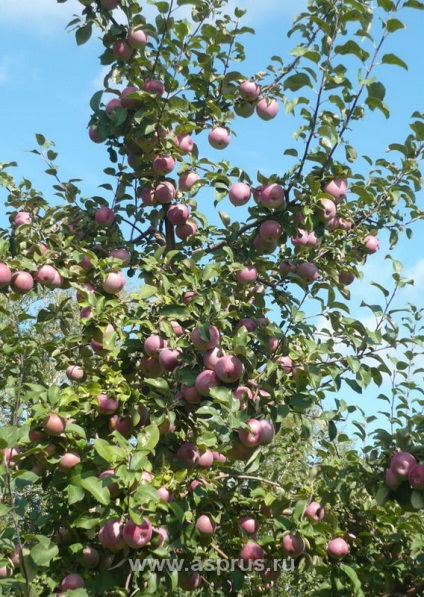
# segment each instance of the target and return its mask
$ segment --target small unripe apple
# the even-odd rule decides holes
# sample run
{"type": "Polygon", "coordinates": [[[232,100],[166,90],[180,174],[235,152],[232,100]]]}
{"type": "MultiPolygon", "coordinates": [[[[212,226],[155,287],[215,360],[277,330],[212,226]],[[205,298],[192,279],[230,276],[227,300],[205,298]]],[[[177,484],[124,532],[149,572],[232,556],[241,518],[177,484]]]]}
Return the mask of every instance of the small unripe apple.
{"type": "Polygon", "coordinates": [[[171,182],[165,181],[158,184],[155,188],[154,193],[154,197],[159,203],[163,204],[167,204],[171,203],[174,198],[176,191],[174,186],[171,182]]]}
{"type": "Polygon", "coordinates": [[[28,292],[32,289],[34,284],[34,280],[32,276],[29,272],[23,271],[18,271],[13,273],[10,284],[12,289],[19,294],[24,294],[28,292]]]}
{"type": "Polygon", "coordinates": [[[167,155],[158,155],[153,159],[152,166],[155,173],[161,175],[169,174],[175,167],[176,163],[175,159],[171,156],[167,155]]]}
{"type": "Polygon", "coordinates": [[[415,457],[411,454],[407,452],[397,452],[391,459],[390,464],[390,468],[398,479],[402,480],[406,480],[410,471],[417,463],[415,457]]]}
{"type": "Polygon", "coordinates": [[[141,29],[137,30],[132,30],[128,33],[127,40],[131,47],[135,49],[140,49],[144,47],[148,42],[149,38],[148,34],[141,29]]]}
{"type": "Polygon", "coordinates": [[[144,82],[142,89],[144,89],[142,90],[161,96],[163,95],[165,91],[165,87],[162,81],[158,79],[150,79],[144,82]]]}
{"type": "Polygon", "coordinates": [[[124,61],[129,61],[132,56],[134,51],[130,44],[129,44],[127,40],[122,39],[118,40],[113,44],[112,49],[113,54],[117,60],[124,61]]]}
{"type": "Polygon", "coordinates": [[[242,82],[239,86],[239,92],[242,99],[249,101],[255,101],[259,96],[260,92],[260,88],[258,84],[254,81],[247,80],[242,82]]]}
{"type": "Polygon", "coordinates": [[[241,531],[249,535],[255,536],[257,533],[259,528],[259,524],[257,520],[251,516],[245,516],[238,520],[238,525],[241,531]]]}
{"type": "Polygon", "coordinates": [[[256,542],[248,541],[239,552],[239,559],[250,561],[251,560],[263,560],[265,555],[263,550],[256,542]]]}
{"type": "Polygon", "coordinates": [[[104,291],[110,294],[117,294],[124,288],[126,280],[122,272],[118,271],[110,272],[106,277],[102,284],[102,287],[104,291]]]}
{"type": "Polygon", "coordinates": [[[81,458],[78,453],[74,452],[67,452],[61,456],[58,466],[62,471],[66,471],[72,468],[81,462],[81,458]]]}
{"type": "Polygon", "coordinates": [[[270,183],[265,185],[259,193],[258,202],[262,205],[266,207],[272,208],[276,208],[282,206],[285,200],[285,195],[284,190],[282,186],[276,183],[270,183]]]}
{"type": "Polygon", "coordinates": [[[318,267],[314,264],[309,262],[304,262],[297,267],[296,272],[298,276],[308,284],[311,283],[319,278],[319,271],[318,267]]]}
{"type": "Polygon", "coordinates": [[[179,176],[179,189],[185,191],[189,191],[194,184],[199,180],[200,180],[200,177],[196,172],[192,171],[186,171],[179,176]]]}
{"type": "Polygon", "coordinates": [[[285,552],[293,558],[297,558],[302,553],[305,551],[305,543],[303,539],[298,535],[289,533],[283,537],[283,548],[285,552]]]}
{"type": "Polygon", "coordinates": [[[83,588],[85,585],[84,579],[78,574],[75,573],[67,575],[61,582],[60,585],[60,590],[65,591],[78,589],[83,588]]]}
{"type": "Polygon", "coordinates": [[[324,191],[329,194],[332,195],[336,203],[338,203],[346,196],[347,190],[347,184],[345,179],[335,178],[324,185],[324,191]]]}
{"type": "Polygon", "coordinates": [[[9,285],[12,279],[12,273],[10,269],[6,264],[0,263],[0,288],[4,287],[9,285]]]}
{"type": "Polygon", "coordinates": [[[196,528],[200,534],[209,536],[215,533],[216,528],[216,524],[210,516],[206,515],[200,515],[196,522],[196,528]]]}
{"type": "Polygon", "coordinates": [[[415,464],[410,470],[408,474],[408,479],[410,484],[412,488],[419,490],[424,490],[424,464],[415,464]]]}
{"type": "Polygon", "coordinates": [[[372,235],[367,235],[364,240],[363,243],[363,248],[364,252],[368,254],[372,254],[378,251],[380,247],[378,238],[372,235]]]}
{"type": "Polygon", "coordinates": [[[337,560],[341,559],[349,553],[349,546],[343,538],[338,537],[329,541],[327,545],[327,552],[330,557],[337,560]]]}
{"type": "Polygon", "coordinates": [[[324,510],[318,502],[314,501],[311,501],[305,509],[304,514],[310,519],[316,521],[320,521],[324,518],[325,512],[324,510]]]}
{"type": "Polygon", "coordinates": [[[235,275],[237,280],[240,284],[248,284],[256,281],[258,273],[256,268],[253,266],[247,266],[239,270],[235,271],[235,275]]]}
{"type": "Polygon", "coordinates": [[[229,134],[228,130],[223,127],[218,126],[208,133],[208,140],[211,146],[216,149],[220,150],[226,148],[229,144],[231,140],[230,134],[229,134]]]}
{"type": "Polygon", "coordinates": [[[59,436],[65,431],[66,425],[66,420],[60,416],[55,413],[51,413],[51,414],[45,417],[42,424],[43,429],[47,435],[55,436],[59,436]]]}
{"type": "Polygon", "coordinates": [[[172,224],[176,226],[180,226],[185,224],[189,216],[190,212],[188,206],[184,204],[175,204],[170,206],[166,213],[166,217],[172,224]]]}
{"type": "Polygon", "coordinates": [[[250,419],[247,423],[248,429],[239,429],[238,434],[240,441],[244,446],[249,447],[256,447],[261,443],[262,439],[262,435],[263,431],[261,421],[254,419],[250,419]]]}
{"type": "Polygon", "coordinates": [[[274,118],[278,113],[279,109],[279,105],[278,101],[274,99],[270,100],[267,98],[262,98],[256,106],[256,112],[259,117],[263,120],[268,121],[274,118]]]}
{"type": "Polygon", "coordinates": [[[243,375],[244,367],[242,363],[238,358],[233,355],[225,355],[218,359],[215,365],[215,372],[219,379],[225,383],[233,383],[239,379],[243,375]]]}
{"type": "Polygon", "coordinates": [[[239,116],[244,118],[248,118],[254,114],[255,110],[255,102],[241,101],[240,102],[236,102],[234,105],[234,112],[239,116]]]}
{"type": "Polygon", "coordinates": [[[94,218],[97,223],[106,226],[110,226],[114,222],[115,216],[115,212],[110,208],[106,206],[103,206],[95,211],[94,218]]]}

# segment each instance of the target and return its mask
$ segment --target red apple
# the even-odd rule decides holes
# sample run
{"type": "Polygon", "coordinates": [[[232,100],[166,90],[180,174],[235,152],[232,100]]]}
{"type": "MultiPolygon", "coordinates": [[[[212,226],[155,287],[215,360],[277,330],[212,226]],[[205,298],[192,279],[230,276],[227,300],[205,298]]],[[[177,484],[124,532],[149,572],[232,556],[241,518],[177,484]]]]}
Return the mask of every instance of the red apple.
{"type": "Polygon", "coordinates": [[[32,216],[31,213],[24,211],[20,211],[22,212],[18,212],[14,218],[13,223],[16,226],[27,225],[31,224],[32,220],[32,216]]]}
{"type": "Polygon", "coordinates": [[[344,271],[340,271],[339,274],[339,282],[343,285],[349,285],[354,282],[355,278],[354,274],[350,272],[344,271]]]}
{"type": "Polygon", "coordinates": [[[411,454],[407,452],[397,452],[391,459],[390,464],[390,468],[393,472],[396,477],[401,480],[406,480],[412,467],[417,464],[415,457],[411,454]]]}
{"type": "Polygon", "coordinates": [[[285,552],[293,558],[297,558],[302,553],[305,551],[305,543],[302,538],[298,535],[289,533],[283,537],[283,548],[285,552]]]}
{"type": "Polygon", "coordinates": [[[200,180],[200,177],[196,172],[192,171],[186,171],[179,176],[179,189],[185,191],[189,191],[194,184],[199,180],[200,180]]]}
{"type": "Polygon", "coordinates": [[[78,453],[74,452],[67,452],[61,456],[58,466],[62,471],[66,471],[72,468],[81,462],[81,459],[78,453]]]}
{"type": "Polygon", "coordinates": [[[6,465],[6,466],[10,467],[15,465],[16,463],[15,457],[20,453],[20,449],[16,447],[11,447],[13,448],[6,448],[2,449],[3,455],[3,459],[6,465]]]}
{"type": "Polygon", "coordinates": [[[147,337],[144,342],[143,346],[146,353],[150,356],[154,357],[159,355],[160,351],[168,346],[168,342],[158,334],[154,334],[147,337]]]}
{"type": "Polygon", "coordinates": [[[309,262],[304,262],[297,267],[296,272],[298,276],[308,284],[311,283],[319,278],[319,271],[318,267],[314,264],[309,262]]]}
{"type": "Polygon", "coordinates": [[[368,254],[372,254],[378,251],[380,247],[379,246],[379,242],[378,238],[372,235],[367,235],[364,240],[363,243],[363,248],[364,252],[368,254]]]}
{"type": "Polygon", "coordinates": [[[327,545],[327,552],[330,557],[337,560],[341,559],[349,553],[349,546],[343,538],[337,537],[329,541],[327,545]]]}
{"type": "Polygon", "coordinates": [[[205,368],[208,369],[215,370],[216,363],[218,359],[225,355],[224,354],[220,346],[217,346],[204,352],[203,357],[203,363],[205,368]]]}
{"type": "Polygon", "coordinates": [[[61,286],[63,282],[63,279],[59,272],[53,267],[49,265],[42,265],[37,271],[34,277],[39,283],[51,289],[57,288],[61,286]]]}
{"type": "Polygon", "coordinates": [[[231,203],[235,206],[240,206],[245,205],[249,201],[251,194],[251,190],[250,186],[245,183],[241,182],[236,182],[229,190],[229,198],[231,203]]]}
{"type": "Polygon", "coordinates": [[[166,213],[166,217],[172,224],[176,226],[180,226],[185,224],[189,216],[190,212],[188,206],[184,204],[178,204],[178,203],[169,207],[166,213]]]}
{"type": "Polygon", "coordinates": [[[43,429],[47,435],[55,436],[59,436],[65,431],[66,425],[66,420],[60,416],[55,413],[51,413],[51,414],[45,417],[42,424],[43,429]]]}
{"type": "Polygon", "coordinates": [[[249,561],[254,560],[263,560],[265,555],[263,550],[256,542],[248,541],[239,552],[239,557],[240,559],[249,561]]]}
{"type": "Polygon", "coordinates": [[[32,289],[34,284],[34,280],[31,274],[25,271],[16,271],[12,276],[10,285],[15,292],[19,294],[24,294],[28,292],[32,289]]]}
{"type": "Polygon", "coordinates": [[[285,195],[284,190],[282,186],[276,183],[270,183],[265,186],[262,189],[259,193],[258,202],[265,207],[274,208],[281,207],[284,203],[285,195]]]}
{"type": "Polygon", "coordinates": [[[192,572],[183,570],[178,572],[178,586],[185,591],[193,591],[197,589],[201,584],[202,580],[199,572],[192,572]]]}
{"type": "Polygon", "coordinates": [[[141,524],[137,524],[131,520],[126,523],[123,529],[123,537],[126,544],[130,547],[134,549],[138,549],[142,547],[147,544],[150,540],[152,536],[153,529],[150,522],[146,517],[141,524]]]}
{"type": "Polygon", "coordinates": [[[99,474],[99,480],[108,479],[108,480],[105,484],[107,487],[112,498],[116,497],[119,493],[119,486],[117,482],[112,482],[110,478],[115,476],[115,472],[112,468],[107,470],[103,471],[99,474]]]}
{"type": "Polygon", "coordinates": [[[155,188],[154,193],[154,197],[159,203],[163,204],[167,204],[171,203],[175,196],[176,190],[174,186],[171,182],[165,181],[158,184],[155,188]]]}
{"type": "Polygon", "coordinates": [[[188,220],[185,224],[178,226],[175,229],[175,233],[178,238],[182,240],[186,240],[188,237],[193,235],[197,233],[198,228],[197,223],[193,220],[188,220]]]}
{"type": "Polygon", "coordinates": [[[267,220],[261,224],[259,228],[259,235],[267,242],[271,242],[276,241],[279,237],[281,233],[281,227],[280,223],[274,220],[267,220]]]}
{"type": "Polygon", "coordinates": [[[220,332],[216,326],[212,325],[207,328],[202,328],[202,334],[201,332],[201,328],[194,328],[191,333],[191,341],[198,350],[202,352],[209,350],[219,345],[220,339],[220,332]]]}
{"type": "Polygon", "coordinates": [[[185,384],[182,384],[181,388],[181,392],[184,399],[187,403],[192,404],[196,404],[200,403],[202,399],[202,395],[198,392],[195,386],[189,386],[185,384]]]}
{"type": "Polygon", "coordinates": [[[122,262],[122,266],[125,267],[129,265],[131,260],[131,255],[127,250],[120,248],[116,249],[111,250],[109,254],[110,256],[120,260],[122,262]]]}
{"type": "Polygon", "coordinates": [[[132,56],[134,51],[130,44],[129,44],[127,40],[122,39],[118,40],[113,44],[112,49],[113,54],[117,60],[124,61],[129,61],[132,56]]]}
{"type": "Polygon", "coordinates": [[[289,260],[285,260],[279,263],[279,270],[282,276],[284,277],[288,275],[290,273],[295,271],[296,269],[296,265],[292,262],[289,260]]]}
{"type": "Polygon", "coordinates": [[[115,414],[109,420],[109,428],[111,432],[118,431],[123,437],[128,437],[132,434],[133,430],[133,426],[131,417],[127,416],[122,417],[115,414]]]}
{"type": "Polygon", "coordinates": [[[145,81],[142,88],[145,91],[156,94],[160,96],[165,92],[165,87],[162,81],[157,79],[150,79],[145,81]]]}
{"type": "Polygon", "coordinates": [[[160,175],[164,175],[170,173],[175,167],[176,161],[172,156],[166,155],[157,155],[153,160],[152,166],[155,173],[160,175]]]}
{"type": "Polygon", "coordinates": [[[182,444],[178,449],[176,453],[176,458],[183,464],[188,468],[193,468],[197,466],[199,461],[200,454],[197,446],[192,443],[188,442],[182,444]]]}
{"type": "Polygon", "coordinates": [[[323,198],[318,201],[316,212],[318,217],[322,221],[327,222],[332,219],[336,217],[337,209],[336,204],[331,199],[323,198]]]}
{"type": "Polygon", "coordinates": [[[424,490],[424,464],[417,464],[412,466],[408,474],[408,479],[411,486],[415,489],[420,490],[424,490]]]}
{"type": "Polygon", "coordinates": [[[314,501],[311,501],[305,509],[304,514],[310,519],[316,521],[320,521],[324,518],[325,512],[324,510],[318,502],[314,501]]]}
{"type": "Polygon", "coordinates": [[[216,524],[212,518],[212,517],[202,514],[197,520],[195,525],[197,530],[200,534],[209,536],[215,533],[216,528],[216,524]]]}
{"type": "Polygon", "coordinates": [[[254,81],[247,80],[242,82],[239,86],[239,93],[243,100],[252,101],[256,100],[260,93],[260,88],[258,84],[254,81]]]}
{"type": "Polygon", "coordinates": [[[4,287],[9,285],[12,279],[12,273],[10,269],[6,264],[0,263],[0,288],[4,287]]]}
{"type": "Polygon", "coordinates": [[[121,521],[117,519],[113,519],[106,522],[104,526],[100,528],[99,535],[99,540],[102,546],[111,551],[116,552],[121,550],[125,548],[126,543],[123,537],[123,525],[121,521]]]}
{"type": "Polygon", "coordinates": [[[208,140],[211,146],[216,149],[220,150],[226,148],[229,144],[231,140],[230,134],[229,134],[228,130],[223,127],[218,126],[208,133],[208,140]]]}
{"type": "Polygon", "coordinates": [[[117,294],[124,288],[126,280],[124,275],[119,271],[109,272],[104,280],[102,284],[102,287],[104,291],[110,294],[117,294]]]}
{"type": "Polygon", "coordinates": [[[138,109],[142,104],[142,100],[135,98],[127,98],[128,95],[138,92],[140,90],[134,86],[128,86],[123,89],[120,95],[120,100],[123,108],[134,110],[138,109]]]}
{"type": "Polygon", "coordinates": [[[385,477],[385,481],[386,485],[390,487],[391,489],[395,490],[400,486],[403,481],[403,479],[399,479],[391,468],[386,469],[385,477]]]}
{"type": "Polygon", "coordinates": [[[132,30],[128,33],[127,40],[131,47],[135,49],[140,49],[144,47],[148,42],[149,38],[148,34],[141,29],[137,30],[132,30]]]}
{"type": "Polygon", "coordinates": [[[85,546],[82,550],[79,560],[81,565],[85,568],[90,568],[88,569],[95,568],[99,564],[100,560],[100,555],[98,550],[93,547],[89,546],[85,546]]]}
{"type": "Polygon", "coordinates": [[[336,203],[338,203],[346,196],[347,190],[347,185],[346,180],[338,178],[334,178],[328,182],[324,185],[324,191],[329,194],[333,197],[336,203]]]}
{"type": "Polygon", "coordinates": [[[219,379],[225,383],[233,383],[239,379],[243,374],[244,370],[244,366],[238,358],[233,355],[225,355],[217,360],[215,367],[215,372],[219,379]]]}
{"type": "Polygon", "coordinates": [[[119,3],[119,0],[100,0],[100,3],[101,7],[108,10],[112,10],[118,7],[119,3]]]}
{"type": "Polygon", "coordinates": [[[261,445],[266,445],[272,442],[274,438],[275,433],[274,428],[271,422],[267,420],[262,420],[260,421],[262,429],[261,440],[261,445]]]}
{"type": "Polygon", "coordinates": [[[209,450],[206,450],[201,453],[199,457],[198,466],[202,468],[209,468],[212,466],[214,459],[213,452],[209,450]]]}
{"type": "Polygon", "coordinates": [[[108,397],[107,395],[102,393],[97,396],[97,406],[96,408],[99,413],[104,414],[112,414],[118,409],[119,405],[119,400],[112,398],[108,397]]]}
{"type": "Polygon", "coordinates": [[[83,588],[85,585],[84,579],[78,574],[75,573],[67,575],[61,582],[60,585],[60,590],[65,591],[78,589],[83,588]]]}
{"type": "Polygon", "coordinates": [[[237,271],[236,270],[235,274],[237,281],[241,284],[249,284],[257,279],[258,272],[254,266],[247,266],[237,271]]]}
{"type": "Polygon", "coordinates": [[[188,134],[184,133],[181,133],[176,135],[175,141],[181,152],[184,155],[191,153],[194,147],[194,142],[192,137],[188,134]]]}
{"type": "Polygon", "coordinates": [[[97,223],[106,226],[110,226],[113,222],[115,218],[115,212],[110,208],[106,206],[102,206],[95,211],[94,218],[97,223]]]}
{"type": "Polygon", "coordinates": [[[180,365],[180,356],[183,351],[179,348],[175,349],[165,348],[159,353],[159,361],[164,370],[170,372],[180,365]]]}
{"type": "Polygon", "coordinates": [[[273,99],[269,100],[268,98],[262,98],[256,106],[256,112],[259,117],[263,120],[268,121],[274,118],[278,114],[279,108],[279,104],[277,100],[273,99]]]}
{"type": "Polygon", "coordinates": [[[220,386],[221,382],[215,371],[207,369],[198,374],[195,380],[195,388],[199,394],[206,397],[210,396],[210,389],[220,386]]]}
{"type": "Polygon", "coordinates": [[[240,441],[244,446],[249,447],[256,447],[261,443],[263,430],[262,425],[260,420],[254,419],[250,419],[247,423],[248,429],[243,428],[238,430],[238,434],[240,441]]]}
{"type": "Polygon", "coordinates": [[[255,536],[257,533],[259,528],[259,524],[257,520],[251,516],[245,516],[238,520],[238,525],[241,531],[249,535],[255,536]]]}
{"type": "Polygon", "coordinates": [[[105,107],[105,111],[108,117],[111,118],[113,113],[117,109],[122,109],[123,105],[120,99],[116,98],[111,98],[113,99],[109,100],[105,107]]]}

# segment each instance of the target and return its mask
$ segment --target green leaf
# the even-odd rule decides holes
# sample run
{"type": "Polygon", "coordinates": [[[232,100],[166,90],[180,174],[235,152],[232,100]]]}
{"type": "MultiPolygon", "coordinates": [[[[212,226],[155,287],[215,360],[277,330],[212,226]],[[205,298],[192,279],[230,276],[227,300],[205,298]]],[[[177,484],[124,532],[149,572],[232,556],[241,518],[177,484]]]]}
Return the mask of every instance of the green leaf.
{"type": "Polygon", "coordinates": [[[76,30],[75,34],[76,40],[78,46],[85,44],[90,38],[92,34],[92,23],[88,23],[76,30]]]}
{"type": "Polygon", "coordinates": [[[391,488],[386,485],[381,485],[383,486],[380,486],[375,496],[375,499],[378,505],[381,506],[385,504],[390,498],[392,494],[392,492],[391,488]]]}
{"type": "Polygon", "coordinates": [[[337,436],[337,427],[334,421],[330,420],[328,423],[328,432],[330,441],[333,441],[337,436]]]}
{"type": "Polygon", "coordinates": [[[146,284],[142,286],[141,286],[137,292],[137,297],[142,299],[149,298],[149,297],[157,295],[158,291],[157,287],[150,285],[146,284]]]}
{"type": "Polygon", "coordinates": [[[393,18],[394,19],[389,19],[386,24],[386,26],[387,30],[391,33],[397,31],[397,30],[405,28],[405,25],[400,20],[393,18]]]}
{"type": "Polygon", "coordinates": [[[167,381],[165,379],[161,378],[144,378],[143,382],[157,389],[167,391],[169,390],[169,385],[167,381]]]}
{"type": "Polygon", "coordinates": [[[356,56],[364,63],[369,57],[369,53],[364,50],[358,43],[352,40],[348,40],[345,44],[341,45],[335,47],[335,53],[339,54],[344,55],[352,54],[356,56]]]}
{"type": "Polygon", "coordinates": [[[341,570],[347,575],[350,580],[352,585],[355,589],[355,596],[359,597],[364,595],[361,587],[362,587],[360,580],[357,574],[353,568],[344,563],[339,564],[341,570]]]}
{"type": "Polygon", "coordinates": [[[123,449],[117,446],[112,445],[108,442],[98,437],[94,442],[94,448],[99,455],[107,462],[112,464],[121,460],[125,459],[125,453],[123,449]]]}
{"type": "Polygon", "coordinates": [[[410,126],[411,128],[415,133],[418,141],[423,141],[424,139],[424,123],[419,121],[414,121],[410,126]]]}
{"type": "Polygon", "coordinates": [[[48,566],[54,558],[58,555],[59,551],[58,547],[50,542],[46,545],[39,543],[32,548],[30,552],[31,557],[35,563],[39,566],[48,566]]]}
{"type": "Polygon", "coordinates": [[[298,73],[287,78],[284,83],[283,88],[286,90],[297,91],[302,88],[306,86],[312,87],[311,82],[309,77],[304,73],[298,73]]]}
{"type": "Polygon", "coordinates": [[[92,476],[94,477],[81,478],[81,486],[89,492],[100,504],[104,505],[108,505],[110,502],[110,493],[107,487],[103,485],[102,481],[96,477],[92,476]]]}
{"type": "Polygon", "coordinates": [[[388,64],[400,66],[406,70],[408,70],[408,65],[401,59],[396,55],[392,53],[386,53],[382,58],[382,63],[384,64],[388,64]]]}
{"type": "Polygon", "coordinates": [[[411,503],[414,509],[419,510],[424,509],[424,495],[423,491],[413,490],[411,494],[411,503]]]}

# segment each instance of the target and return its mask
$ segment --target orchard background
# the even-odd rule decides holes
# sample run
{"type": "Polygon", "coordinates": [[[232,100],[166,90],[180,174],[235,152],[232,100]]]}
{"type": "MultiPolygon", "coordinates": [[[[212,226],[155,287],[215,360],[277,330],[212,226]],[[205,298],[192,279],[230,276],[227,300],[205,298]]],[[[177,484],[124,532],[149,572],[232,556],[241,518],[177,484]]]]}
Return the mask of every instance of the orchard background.
{"type": "Polygon", "coordinates": [[[422,264],[419,259],[421,220],[424,123],[418,100],[421,62],[405,27],[418,32],[424,3],[416,1],[313,1],[279,11],[270,3],[247,11],[223,0],[202,0],[141,3],[115,0],[40,2],[46,20],[27,3],[0,2],[5,18],[43,33],[35,43],[48,54],[49,68],[40,108],[34,109],[30,81],[45,77],[14,53],[5,55],[0,64],[0,81],[14,72],[28,73],[24,93],[9,93],[4,131],[13,131],[18,118],[26,136],[35,128],[37,147],[16,166],[12,161],[24,148],[17,135],[3,152],[0,179],[7,218],[0,238],[1,385],[0,590],[3,595],[179,595],[189,591],[199,595],[420,595],[423,591],[424,447],[422,443],[422,312],[418,303],[422,264]],[[134,572],[129,558],[203,560],[240,558],[240,564],[233,572],[134,572]],[[295,559],[295,571],[274,574],[270,562],[286,557],[295,559]],[[246,563],[256,559],[266,564],[262,572],[246,572],[246,563]],[[72,36],[53,42],[68,18],[72,36]],[[407,271],[403,272],[399,254],[415,253],[407,271]],[[68,74],[74,82],[74,94],[59,84],[68,74]],[[88,59],[97,83],[89,94],[90,78],[88,59]],[[291,25],[292,12],[303,11],[291,25]]]}

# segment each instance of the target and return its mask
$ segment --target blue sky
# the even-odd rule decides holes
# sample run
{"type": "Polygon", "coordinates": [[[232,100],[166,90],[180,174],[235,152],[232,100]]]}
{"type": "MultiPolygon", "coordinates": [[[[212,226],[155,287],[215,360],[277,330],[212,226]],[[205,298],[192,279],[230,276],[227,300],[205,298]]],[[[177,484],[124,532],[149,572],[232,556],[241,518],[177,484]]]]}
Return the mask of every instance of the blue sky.
{"type": "MultiPolygon", "coordinates": [[[[41,133],[56,143],[59,154],[60,173],[62,178],[81,178],[84,195],[98,194],[97,186],[103,182],[102,170],[108,163],[105,148],[89,141],[86,128],[90,114],[89,101],[93,93],[101,88],[103,70],[97,60],[103,48],[95,38],[86,45],[77,48],[73,34],[65,32],[65,27],[74,12],[80,12],[81,6],[76,0],[70,0],[65,4],[58,4],[53,0],[0,0],[0,91],[2,100],[0,146],[0,162],[18,161],[17,174],[30,178],[42,191],[50,192],[50,179],[44,175],[42,162],[27,151],[35,147],[34,133],[41,133]]],[[[403,140],[407,134],[410,114],[415,110],[423,110],[424,84],[424,46],[422,39],[424,13],[417,11],[405,11],[406,29],[395,33],[384,50],[398,54],[409,66],[408,72],[393,66],[384,66],[379,70],[387,89],[386,101],[391,108],[392,115],[388,122],[379,112],[357,127],[352,136],[359,154],[382,155],[390,142],[403,140]]],[[[282,156],[283,149],[292,144],[291,136],[296,127],[294,119],[280,110],[278,117],[268,124],[255,117],[247,120],[239,119],[235,126],[237,133],[226,153],[213,156],[227,159],[251,172],[253,179],[258,168],[265,174],[282,171],[288,164],[282,156]]],[[[285,34],[293,18],[306,4],[305,0],[263,0],[259,3],[237,2],[237,6],[249,8],[246,24],[256,29],[257,36],[246,36],[245,42],[249,58],[242,68],[248,77],[267,65],[270,55],[279,54],[286,58],[295,41],[286,39],[285,34]]],[[[406,275],[415,278],[415,285],[400,293],[398,305],[410,300],[423,308],[424,272],[423,224],[418,224],[412,241],[401,240],[393,256],[404,263],[406,275]]],[[[358,305],[364,296],[371,302],[381,297],[368,284],[372,279],[390,287],[391,266],[384,258],[389,248],[384,238],[381,251],[370,258],[364,272],[364,282],[356,281],[351,288],[354,304],[358,305]]],[[[238,212],[233,211],[228,201],[223,201],[219,206],[233,216],[238,212]]],[[[355,316],[366,320],[369,315],[354,307],[355,316]]],[[[424,209],[423,192],[419,196],[420,207],[424,209]]],[[[199,210],[208,213],[208,207],[199,205],[199,210]]],[[[199,141],[201,149],[206,148],[206,143],[199,141]]],[[[379,407],[372,401],[371,410],[379,407]]],[[[6,222],[0,215],[0,225],[6,222]]]]}

